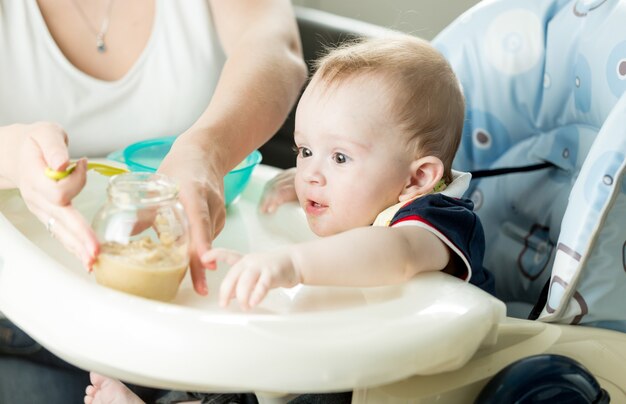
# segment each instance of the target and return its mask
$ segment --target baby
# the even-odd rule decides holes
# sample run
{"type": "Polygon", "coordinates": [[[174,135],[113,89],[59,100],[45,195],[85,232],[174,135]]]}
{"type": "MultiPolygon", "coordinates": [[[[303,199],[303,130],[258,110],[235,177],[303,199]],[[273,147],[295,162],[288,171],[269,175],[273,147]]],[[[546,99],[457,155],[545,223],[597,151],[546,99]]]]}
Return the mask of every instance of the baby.
{"type": "Polygon", "coordinates": [[[467,187],[469,174],[452,173],[451,166],[460,141],[464,116],[464,101],[458,81],[447,62],[428,42],[407,36],[366,41],[336,49],[320,60],[316,72],[298,104],[294,136],[298,154],[294,180],[293,170],[287,171],[273,182],[261,205],[262,211],[273,211],[281,203],[297,199],[304,210],[310,227],[317,235],[326,237],[310,242],[292,245],[274,252],[242,255],[234,251],[215,249],[205,254],[203,260],[211,262],[222,261],[232,265],[220,288],[220,302],[224,307],[235,297],[244,309],[256,306],[272,288],[294,286],[299,283],[313,285],[376,286],[403,282],[421,272],[440,270],[468,281],[489,292],[494,292],[493,278],[482,266],[484,240],[482,227],[470,201],[459,199],[467,187]]]}
{"type": "MultiPolygon", "coordinates": [[[[451,166],[460,141],[464,117],[464,99],[456,77],[445,59],[427,42],[414,37],[401,35],[397,37],[362,41],[337,48],[321,59],[314,74],[297,107],[294,137],[298,155],[296,171],[288,170],[272,181],[261,204],[261,211],[272,212],[282,203],[297,199],[304,210],[311,229],[322,238],[309,242],[291,245],[276,251],[243,255],[237,252],[223,249],[212,249],[201,258],[215,267],[219,261],[232,265],[220,288],[220,303],[226,307],[234,297],[245,310],[258,305],[271,288],[295,286],[299,283],[313,285],[375,286],[401,283],[422,272],[442,271],[467,281],[491,293],[494,289],[493,277],[483,268],[484,240],[482,227],[471,202],[460,198],[469,183],[469,174],[453,173],[451,166]]],[[[97,397],[123,387],[120,383],[97,376],[87,391],[86,403],[96,402],[97,397]]],[[[122,397],[128,397],[128,392],[120,393],[122,397]]]]}

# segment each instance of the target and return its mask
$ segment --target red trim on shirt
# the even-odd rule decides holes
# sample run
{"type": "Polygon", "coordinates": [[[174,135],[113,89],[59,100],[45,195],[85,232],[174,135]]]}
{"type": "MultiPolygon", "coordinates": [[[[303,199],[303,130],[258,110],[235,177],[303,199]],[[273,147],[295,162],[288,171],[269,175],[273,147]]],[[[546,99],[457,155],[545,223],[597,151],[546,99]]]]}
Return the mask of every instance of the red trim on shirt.
{"type": "MultiPolygon", "coordinates": [[[[416,221],[425,224],[429,227],[435,230],[444,237],[449,243],[455,247],[457,251],[453,251],[455,255],[462,254],[468,263],[472,261],[469,258],[463,254],[463,250],[460,248],[433,225],[427,220],[420,216],[416,215],[409,215],[401,218],[389,224],[389,227],[392,227],[396,224],[404,222],[416,221]]],[[[464,273],[458,277],[464,280],[464,281],[468,281],[469,275],[469,271],[464,262],[463,261],[463,265],[464,273]]],[[[438,234],[432,233],[436,236],[438,234]]]]}

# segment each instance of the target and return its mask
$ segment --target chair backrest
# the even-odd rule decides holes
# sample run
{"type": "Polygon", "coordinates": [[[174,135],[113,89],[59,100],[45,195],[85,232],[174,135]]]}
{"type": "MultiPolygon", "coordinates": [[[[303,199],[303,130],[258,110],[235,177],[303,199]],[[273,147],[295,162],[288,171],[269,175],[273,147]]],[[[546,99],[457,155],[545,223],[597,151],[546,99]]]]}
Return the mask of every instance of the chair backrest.
{"type": "Polygon", "coordinates": [[[454,167],[466,171],[551,163],[551,168],[475,180],[468,192],[484,225],[487,245],[485,266],[494,272],[498,297],[506,301],[536,302],[544,285],[550,283],[549,295],[540,320],[586,324],[626,330],[626,311],[622,307],[626,290],[626,188],[624,180],[626,143],[626,0],[496,0],[482,2],[462,15],[434,40],[434,44],[449,60],[461,81],[467,101],[466,122],[461,146],[454,167]]]}

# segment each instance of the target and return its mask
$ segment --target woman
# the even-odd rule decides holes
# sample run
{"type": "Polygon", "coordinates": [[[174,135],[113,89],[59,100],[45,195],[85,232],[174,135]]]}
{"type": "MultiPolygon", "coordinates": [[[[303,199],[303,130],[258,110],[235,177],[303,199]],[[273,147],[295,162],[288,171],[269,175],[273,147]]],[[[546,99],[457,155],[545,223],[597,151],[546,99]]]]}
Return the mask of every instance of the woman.
{"type": "MultiPolygon", "coordinates": [[[[70,157],[103,156],[141,139],[176,134],[180,135],[158,171],[174,178],[180,184],[180,197],[191,223],[192,249],[190,268],[196,292],[206,295],[205,264],[200,259],[224,225],[225,215],[222,177],[254,149],[260,146],[280,127],[296,99],[306,76],[296,24],[289,0],[135,0],[131,2],[110,0],[0,0],[0,188],[17,187],[29,208],[68,249],[90,268],[99,250],[93,230],[70,202],[86,183],[86,164],[82,159],[69,178],[56,182],[42,175],[46,166],[58,171],[68,167],[70,157]]],[[[24,402],[73,402],[75,397],[82,399],[85,373],[67,368],[5,319],[0,324],[0,352],[14,354],[0,356],[0,401],[18,398],[24,402]],[[79,378],[80,392],[73,387],[75,378],[79,378]]]]}

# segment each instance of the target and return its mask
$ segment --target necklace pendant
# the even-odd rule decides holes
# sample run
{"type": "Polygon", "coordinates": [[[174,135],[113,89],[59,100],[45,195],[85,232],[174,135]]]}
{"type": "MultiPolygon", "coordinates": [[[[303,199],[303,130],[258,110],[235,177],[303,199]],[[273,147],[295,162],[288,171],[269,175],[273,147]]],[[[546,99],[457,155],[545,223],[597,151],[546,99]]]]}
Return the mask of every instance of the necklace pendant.
{"type": "Polygon", "coordinates": [[[106,50],[106,46],[104,41],[103,38],[98,37],[96,43],[97,47],[97,51],[100,53],[104,53],[106,50]]]}

